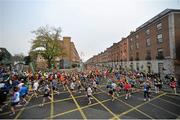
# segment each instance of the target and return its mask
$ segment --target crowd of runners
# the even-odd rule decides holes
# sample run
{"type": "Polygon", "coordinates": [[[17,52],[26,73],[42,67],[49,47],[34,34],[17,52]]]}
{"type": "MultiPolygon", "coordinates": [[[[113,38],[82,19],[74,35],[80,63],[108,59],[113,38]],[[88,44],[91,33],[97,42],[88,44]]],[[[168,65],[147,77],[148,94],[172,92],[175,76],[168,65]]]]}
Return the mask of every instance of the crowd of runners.
{"type": "MultiPolygon", "coordinates": [[[[158,94],[162,90],[163,82],[157,74],[146,74],[138,72],[126,71],[122,71],[114,70],[114,71],[107,69],[100,69],[95,67],[91,67],[83,72],[71,71],[72,72],[58,71],[49,72],[43,71],[38,71],[34,73],[27,71],[20,74],[16,71],[11,71],[2,66],[0,69],[0,110],[3,111],[3,107],[10,106],[10,110],[13,112],[9,115],[15,115],[16,110],[16,106],[26,106],[31,95],[33,97],[37,97],[43,94],[43,102],[38,106],[42,107],[47,100],[52,101],[52,93],[59,94],[61,92],[70,90],[72,94],[73,93],[77,93],[86,94],[88,102],[87,104],[91,104],[91,99],[93,99],[92,95],[98,91],[98,86],[105,85],[107,93],[112,97],[112,101],[114,101],[115,97],[119,97],[123,92],[125,95],[125,100],[131,98],[131,93],[139,91],[143,91],[144,95],[141,96],[144,101],[151,99],[151,93],[152,91],[158,94]],[[63,86],[63,91],[60,89],[60,86],[63,86]]],[[[176,93],[176,81],[175,77],[171,76],[168,84],[172,89],[175,95],[176,93]]]]}

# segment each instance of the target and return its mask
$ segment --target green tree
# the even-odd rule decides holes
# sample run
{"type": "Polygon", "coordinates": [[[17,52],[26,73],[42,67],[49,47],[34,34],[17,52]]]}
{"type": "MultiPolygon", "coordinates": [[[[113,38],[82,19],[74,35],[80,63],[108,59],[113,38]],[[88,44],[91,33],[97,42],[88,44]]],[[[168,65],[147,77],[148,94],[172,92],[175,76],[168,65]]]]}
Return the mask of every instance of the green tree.
{"type": "Polygon", "coordinates": [[[63,49],[61,45],[59,39],[60,41],[61,34],[60,36],[61,30],[60,28],[50,28],[47,26],[43,27],[39,27],[36,31],[31,32],[35,34],[35,38],[32,42],[32,46],[30,52],[31,57],[33,58],[37,57],[38,54],[42,55],[45,60],[47,60],[48,66],[50,69],[51,67],[51,65],[53,61],[55,61],[56,58],[64,54],[63,49]]]}

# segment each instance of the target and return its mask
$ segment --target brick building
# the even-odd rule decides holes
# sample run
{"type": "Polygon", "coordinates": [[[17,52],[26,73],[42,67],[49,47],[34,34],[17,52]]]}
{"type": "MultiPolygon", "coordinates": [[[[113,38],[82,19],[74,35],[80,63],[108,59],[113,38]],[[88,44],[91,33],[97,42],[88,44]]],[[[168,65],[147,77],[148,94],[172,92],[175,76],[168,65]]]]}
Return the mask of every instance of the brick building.
{"type": "Polygon", "coordinates": [[[60,43],[63,48],[65,55],[63,56],[61,56],[57,59],[61,61],[60,64],[60,65],[62,68],[66,68],[71,67],[72,64],[79,64],[80,60],[79,54],[78,53],[74,44],[71,40],[71,37],[63,37],[63,40],[60,41],[60,43]]]}
{"type": "MultiPolygon", "coordinates": [[[[144,71],[149,72],[158,73],[162,76],[166,74],[174,74],[174,72],[179,79],[180,77],[180,51],[180,37],[180,10],[176,9],[166,9],[139,27],[134,31],[131,32],[126,38],[122,38],[122,40],[117,43],[114,44],[106,50],[107,53],[105,58],[106,64],[116,64],[119,66],[133,70],[140,71],[144,71]]],[[[91,61],[88,60],[87,63],[90,63],[95,58],[91,58],[91,61]]]]}
{"type": "MultiPolygon", "coordinates": [[[[59,68],[68,68],[72,67],[73,64],[79,64],[80,62],[80,58],[78,53],[74,44],[71,40],[71,37],[63,37],[63,39],[61,40],[59,40],[59,45],[60,43],[62,47],[65,54],[56,58],[56,65],[54,66],[57,66],[59,68]]],[[[38,55],[36,62],[37,64],[37,68],[45,68],[47,67],[47,63],[41,55],[38,55]]]]}

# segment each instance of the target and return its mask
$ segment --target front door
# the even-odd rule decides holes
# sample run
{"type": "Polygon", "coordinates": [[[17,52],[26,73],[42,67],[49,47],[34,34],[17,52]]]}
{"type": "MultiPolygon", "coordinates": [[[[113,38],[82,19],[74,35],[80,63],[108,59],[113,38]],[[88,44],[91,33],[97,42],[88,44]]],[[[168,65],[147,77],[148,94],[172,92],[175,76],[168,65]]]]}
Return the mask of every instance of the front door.
{"type": "Polygon", "coordinates": [[[163,76],[163,63],[158,63],[158,70],[161,80],[163,76]]]}

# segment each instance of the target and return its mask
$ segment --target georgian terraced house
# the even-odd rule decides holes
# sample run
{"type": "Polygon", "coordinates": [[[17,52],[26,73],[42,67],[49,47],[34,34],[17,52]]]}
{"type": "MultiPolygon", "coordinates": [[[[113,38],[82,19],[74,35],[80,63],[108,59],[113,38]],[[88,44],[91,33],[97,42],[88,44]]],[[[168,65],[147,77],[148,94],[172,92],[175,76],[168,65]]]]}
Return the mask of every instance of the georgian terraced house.
{"type": "Polygon", "coordinates": [[[156,73],[160,73],[160,75],[171,74],[176,74],[177,77],[180,78],[180,51],[180,10],[176,9],[166,9],[136,29],[136,31],[131,32],[128,36],[117,43],[115,43],[110,47],[105,50],[105,51],[98,55],[94,56],[87,61],[87,63],[96,64],[101,64],[119,68],[127,68],[132,70],[141,71],[151,72],[156,73]],[[100,57],[103,56],[103,58],[100,57]]]}

